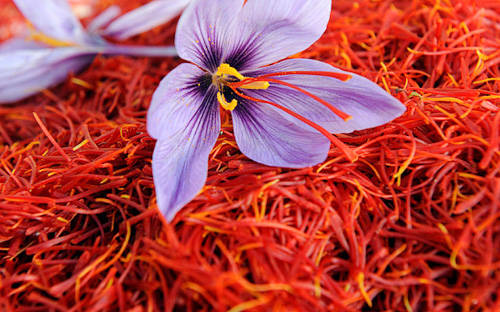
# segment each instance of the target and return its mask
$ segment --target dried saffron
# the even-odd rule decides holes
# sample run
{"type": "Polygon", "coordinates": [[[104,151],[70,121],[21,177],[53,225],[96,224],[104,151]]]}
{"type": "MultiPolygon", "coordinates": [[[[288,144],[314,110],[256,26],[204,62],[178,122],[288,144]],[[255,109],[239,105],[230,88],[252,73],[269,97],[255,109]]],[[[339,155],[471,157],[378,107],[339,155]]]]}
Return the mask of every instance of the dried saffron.
{"type": "MultiPolygon", "coordinates": [[[[174,58],[155,60],[128,57],[96,58],[90,68],[61,84],[13,106],[0,106],[0,311],[77,310],[239,311],[294,310],[303,311],[364,310],[427,311],[439,310],[487,311],[499,306],[500,264],[500,195],[499,168],[500,78],[497,25],[500,21],[500,8],[495,1],[380,0],[336,1],[326,34],[300,57],[317,59],[371,78],[406,104],[408,113],[386,126],[336,137],[347,147],[345,151],[333,146],[326,161],[316,167],[292,170],[265,166],[251,161],[240,153],[234,138],[229,114],[223,113],[221,134],[210,156],[207,184],[199,195],[179,213],[174,224],[164,224],[155,207],[151,163],[154,141],[146,134],[145,117],[152,94],[160,79],[181,62],[174,58]],[[349,149],[358,156],[352,163],[343,154],[349,149]]],[[[129,40],[135,44],[172,44],[173,23],[129,40]]],[[[0,0],[1,28],[11,31],[9,1],[0,0]]],[[[117,1],[126,11],[140,5],[143,1],[117,1]]]]}

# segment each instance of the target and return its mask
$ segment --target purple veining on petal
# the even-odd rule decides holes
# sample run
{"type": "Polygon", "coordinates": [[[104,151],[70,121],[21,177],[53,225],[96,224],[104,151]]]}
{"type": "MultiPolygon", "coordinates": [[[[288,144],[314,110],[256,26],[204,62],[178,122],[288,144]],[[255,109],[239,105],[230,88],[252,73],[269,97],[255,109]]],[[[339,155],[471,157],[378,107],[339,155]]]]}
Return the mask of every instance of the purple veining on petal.
{"type": "Polygon", "coordinates": [[[252,45],[250,53],[252,56],[240,70],[262,66],[275,62],[304,50],[312,44],[324,33],[330,16],[331,6],[331,0],[253,0],[247,2],[239,17],[243,22],[238,24],[239,28],[235,29],[241,37],[248,38],[248,46],[243,40],[241,45],[248,47],[252,45]]]}
{"type": "Polygon", "coordinates": [[[218,90],[212,85],[211,76],[206,77],[207,73],[192,64],[185,63],[180,65],[170,72],[160,83],[153,96],[147,117],[147,126],[148,132],[152,137],[160,140],[170,137],[180,130],[185,129],[195,115],[206,111],[206,107],[214,107],[218,109],[214,93],[218,90]]]}
{"type": "MultiPolygon", "coordinates": [[[[156,144],[153,156],[153,174],[158,205],[159,209],[168,221],[172,220],[176,213],[198,193],[205,183],[208,167],[208,157],[217,139],[220,127],[220,119],[217,105],[200,105],[183,129],[179,129],[170,136],[160,138],[156,144]]],[[[205,96],[215,102],[215,89],[210,89],[205,96]]]]}
{"type": "Polygon", "coordinates": [[[246,42],[242,43],[236,47],[225,57],[224,62],[229,64],[238,70],[242,70],[248,67],[249,63],[258,55],[259,45],[260,47],[260,41],[256,35],[252,39],[248,38],[246,42]]]}
{"type": "Polygon", "coordinates": [[[188,7],[179,22],[176,38],[176,46],[181,57],[213,72],[222,63],[227,63],[239,70],[254,68],[278,61],[307,48],[320,37],[326,28],[331,7],[331,0],[257,0],[249,1],[243,6],[243,0],[221,0],[217,1],[199,0],[188,7]]]}
{"type": "Polygon", "coordinates": [[[243,4],[243,0],[223,0],[213,1],[199,0],[191,3],[182,15],[179,21],[176,33],[175,44],[181,58],[192,62],[212,72],[216,70],[223,60],[223,51],[232,46],[238,41],[239,35],[234,32],[234,25],[238,23],[238,13],[242,8],[243,4]]]}
{"type": "Polygon", "coordinates": [[[346,133],[382,125],[400,116],[407,109],[404,105],[376,84],[361,76],[337,69],[328,64],[316,60],[300,59],[290,59],[253,71],[244,72],[244,74],[253,77],[270,73],[292,71],[325,71],[349,74],[353,76],[349,81],[342,81],[329,77],[302,75],[296,75],[282,76],[273,78],[293,84],[312,93],[353,117],[350,121],[345,121],[334,114],[322,104],[300,92],[287,87],[271,83],[267,90],[248,90],[248,95],[275,102],[288,108],[318,124],[330,132],[335,133],[346,133]]]}
{"type": "Polygon", "coordinates": [[[326,159],[330,145],[330,141],[320,133],[313,129],[303,125],[298,120],[294,121],[284,118],[283,114],[272,107],[239,98],[239,104],[232,113],[232,117],[234,126],[234,132],[238,146],[243,154],[255,161],[271,166],[294,168],[301,168],[315,165],[322,162],[326,159]]]}

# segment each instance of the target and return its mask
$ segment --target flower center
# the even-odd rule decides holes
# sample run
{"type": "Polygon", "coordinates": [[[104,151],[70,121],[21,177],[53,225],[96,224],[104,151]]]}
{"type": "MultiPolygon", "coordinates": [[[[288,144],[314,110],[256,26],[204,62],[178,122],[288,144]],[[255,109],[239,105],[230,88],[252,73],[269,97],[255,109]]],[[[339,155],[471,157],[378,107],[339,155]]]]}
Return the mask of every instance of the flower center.
{"type": "Polygon", "coordinates": [[[321,126],[288,108],[278,103],[253,97],[243,93],[238,89],[251,89],[256,90],[260,89],[264,90],[270,87],[270,81],[274,84],[284,86],[297,91],[311,98],[325,106],[333,113],[347,122],[352,118],[352,116],[338,109],[331,104],[310,92],[298,86],[280,79],[275,79],[272,77],[277,77],[293,75],[304,75],[328,77],[344,81],[351,79],[351,75],[343,73],[324,71],[287,71],[270,73],[255,77],[245,77],[234,68],[225,63],[219,66],[215,74],[212,75],[212,83],[218,87],[219,91],[217,94],[218,101],[223,108],[230,111],[234,110],[238,103],[234,97],[229,103],[224,96],[224,87],[230,88],[234,95],[247,100],[270,105],[292,116],[315,129],[329,139],[331,142],[342,150],[349,160],[354,161],[357,159],[356,153],[345,145],[338,139],[321,126]]]}
{"type": "MultiPolygon", "coordinates": [[[[223,108],[230,111],[234,110],[238,103],[236,99],[232,99],[229,103],[225,98],[223,91],[225,86],[229,87],[229,84],[242,81],[249,78],[244,76],[240,73],[233,67],[226,63],[222,63],[218,68],[216,72],[212,77],[212,82],[217,86],[219,90],[217,96],[218,101],[223,108]]],[[[269,82],[265,81],[255,81],[239,86],[243,89],[264,90],[269,87],[269,82]]]]}

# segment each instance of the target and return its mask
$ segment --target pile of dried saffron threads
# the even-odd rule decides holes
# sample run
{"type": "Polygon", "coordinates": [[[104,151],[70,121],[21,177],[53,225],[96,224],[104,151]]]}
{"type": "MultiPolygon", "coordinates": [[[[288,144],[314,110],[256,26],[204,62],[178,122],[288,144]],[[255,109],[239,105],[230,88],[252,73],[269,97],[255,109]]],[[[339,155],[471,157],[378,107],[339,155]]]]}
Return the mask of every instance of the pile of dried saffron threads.
{"type": "MultiPolygon", "coordinates": [[[[160,79],[181,61],[173,58],[155,59],[124,57],[98,57],[86,71],[68,78],[65,83],[15,105],[0,106],[0,310],[5,311],[351,311],[367,310],[420,311],[492,311],[500,307],[500,142],[500,6],[498,1],[452,0],[336,0],[327,33],[300,57],[317,59],[360,74],[382,85],[409,107],[407,113],[393,122],[379,128],[337,136],[360,156],[353,164],[334,146],[326,162],[313,168],[296,170],[268,167],[248,160],[237,149],[228,115],[223,118],[222,133],[210,157],[207,187],[181,211],[172,224],[163,223],[154,203],[151,157],[155,141],[146,134],[145,117],[151,96],[160,79]]],[[[174,23],[130,39],[130,43],[165,44],[172,43],[174,23]]],[[[10,1],[0,0],[1,14],[17,14],[10,1]]],[[[2,16],[0,29],[14,30],[8,23],[16,16],[2,16]]],[[[121,1],[128,9],[145,1],[121,1]]],[[[101,10],[111,2],[101,1],[96,9],[101,10]]]]}

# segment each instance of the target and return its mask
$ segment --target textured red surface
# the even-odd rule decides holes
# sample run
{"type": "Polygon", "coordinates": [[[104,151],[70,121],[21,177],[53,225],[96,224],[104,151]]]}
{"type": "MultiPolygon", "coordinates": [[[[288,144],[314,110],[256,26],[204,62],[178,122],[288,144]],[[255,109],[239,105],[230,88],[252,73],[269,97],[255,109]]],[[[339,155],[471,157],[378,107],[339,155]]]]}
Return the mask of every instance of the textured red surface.
{"type": "MultiPolygon", "coordinates": [[[[134,311],[344,311],[353,310],[432,311],[485,311],[498,309],[500,302],[500,180],[499,176],[500,26],[500,6],[498,1],[437,1],[337,0],[327,32],[315,45],[299,56],[313,58],[365,75],[389,90],[409,108],[405,115],[386,126],[337,137],[358,154],[358,160],[352,163],[334,146],[327,161],[318,167],[294,170],[267,167],[250,161],[238,151],[227,115],[220,136],[210,158],[207,184],[202,193],[180,212],[172,224],[164,224],[156,210],[151,173],[151,155],[155,143],[145,132],[145,117],[151,95],[161,78],[179,63],[179,59],[97,58],[89,68],[60,85],[15,105],[0,106],[0,310],[33,311],[94,311],[111,310],[134,311]]],[[[172,42],[172,24],[132,39],[131,43],[162,44],[172,42]]],[[[0,0],[2,19],[2,29],[10,29],[9,18],[15,15],[8,1],[0,0]]]]}

